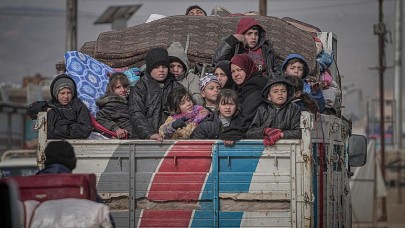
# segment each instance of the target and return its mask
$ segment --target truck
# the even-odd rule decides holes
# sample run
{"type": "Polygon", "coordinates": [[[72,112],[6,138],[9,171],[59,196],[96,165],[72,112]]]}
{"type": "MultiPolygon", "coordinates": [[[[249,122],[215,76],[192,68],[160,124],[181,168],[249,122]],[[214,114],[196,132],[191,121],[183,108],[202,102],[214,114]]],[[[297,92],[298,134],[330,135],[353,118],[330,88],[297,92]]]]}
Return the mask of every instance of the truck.
{"type": "MultiPolygon", "coordinates": [[[[97,189],[102,198],[109,206],[116,223],[117,227],[351,227],[351,205],[349,179],[351,175],[350,166],[359,166],[364,165],[366,153],[366,140],[364,136],[350,134],[350,125],[338,117],[326,115],[315,116],[307,112],[303,112],[301,118],[302,139],[290,140],[281,140],[273,146],[264,147],[261,140],[242,140],[227,148],[220,140],[166,140],[161,143],[149,140],[68,140],[74,147],[78,163],[74,173],[95,173],[97,178],[97,189]]],[[[44,164],[44,149],[50,140],[46,139],[46,113],[40,113],[38,121],[40,126],[37,163],[44,164]]]]}
{"type": "MultiPolygon", "coordinates": [[[[339,112],[335,115],[312,114],[302,111],[300,124],[303,139],[281,140],[274,145],[266,148],[261,140],[240,140],[232,146],[225,146],[221,140],[165,140],[160,143],[150,140],[121,140],[117,139],[99,140],[68,140],[74,147],[77,159],[76,173],[95,173],[97,181],[97,190],[104,202],[109,205],[117,227],[315,227],[351,227],[351,207],[349,179],[352,174],[350,168],[363,165],[366,159],[366,137],[351,134],[351,126],[339,112]]],[[[224,18],[175,16],[117,31],[102,33],[96,41],[86,43],[80,51],[111,66],[117,68],[134,64],[141,65],[147,47],[167,46],[176,39],[186,44],[186,52],[192,62],[207,62],[220,38],[232,33],[238,21],[237,17],[224,18]],[[152,27],[160,29],[159,36],[149,31],[152,27]],[[168,28],[176,30],[179,34],[166,33],[168,28]],[[130,34],[142,34],[145,36],[134,36],[130,34]],[[150,33],[140,33],[146,30],[150,33]]],[[[313,40],[314,31],[303,31],[295,26],[271,17],[256,17],[273,36],[275,52],[279,61],[289,53],[302,53],[308,61],[312,72],[316,71],[316,50],[313,40]]],[[[46,113],[39,113],[37,122],[38,136],[37,162],[40,167],[44,165],[44,149],[51,139],[47,139],[46,113]]],[[[326,37],[324,44],[336,51],[336,37],[333,33],[319,32],[319,36],[326,37]]],[[[334,78],[340,85],[340,79],[335,69],[331,69],[334,78]]]]}

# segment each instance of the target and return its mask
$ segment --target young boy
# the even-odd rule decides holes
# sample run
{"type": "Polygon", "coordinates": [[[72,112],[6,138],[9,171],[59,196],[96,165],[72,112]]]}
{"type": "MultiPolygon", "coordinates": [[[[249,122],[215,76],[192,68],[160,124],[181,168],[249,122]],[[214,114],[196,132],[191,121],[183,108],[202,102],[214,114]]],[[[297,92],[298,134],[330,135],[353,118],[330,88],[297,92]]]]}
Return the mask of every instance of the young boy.
{"type": "Polygon", "coordinates": [[[170,73],[174,75],[177,81],[181,83],[192,95],[193,98],[196,102],[196,104],[202,105],[203,103],[198,85],[199,81],[199,76],[190,72],[189,71],[189,61],[187,55],[184,51],[184,49],[180,42],[173,42],[167,50],[169,55],[170,61],[170,73]]]}
{"type": "Polygon", "coordinates": [[[325,100],[320,85],[314,77],[309,76],[309,68],[307,63],[304,57],[298,54],[289,54],[285,60],[282,66],[282,71],[285,76],[293,76],[301,78],[304,81],[302,91],[310,96],[311,99],[316,101],[318,108],[319,112],[323,111],[325,107],[325,100]]]}
{"type": "Polygon", "coordinates": [[[76,85],[72,78],[65,74],[60,74],[54,78],[50,86],[50,90],[52,98],[50,102],[35,102],[27,109],[34,120],[38,112],[41,111],[47,111],[47,139],[84,139],[88,138],[92,130],[92,125],[90,113],[87,107],[77,96],[76,85]],[[39,109],[36,104],[43,104],[39,109]]]}
{"type": "Polygon", "coordinates": [[[145,57],[146,71],[139,81],[131,88],[129,98],[130,116],[133,132],[133,137],[138,137],[141,139],[150,139],[158,141],[163,141],[162,137],[158,133],[160,127],[168,117],[166,103],[167,97],[170,91],[177,87],[183,86],[178,82],[176,80],[173,75],[169,74],[170,61],[167,50],[160,48],[154,48],[149,51],[145,57]]]}
{"type": "Polygon", "coordinates": [[[254,139],[264,138],[263,142],[265,146],[273,146],[278,140],[283,138],[288,139],[297,139],[301,138],[300,119],[301,112],[299,107],[291,102],[294,96],[294,91],[290,83],[284,77],[271,80],[269,82],[263,90],[261,97],[266,102],[259,106],[247,133],[245,138],[254,139]]]}
{"type": "Polygon", "coordinates": [[[237,26],[236,33],[227,37],[222,41],[219,44],[213,59],[214,64],[216,64],[222,60],[231,60],[234,55],[239,54],[248,54],[251,59],[255,62],[257,68],[271,78],[281,76],[281,72],[279,72],[280,64],[277,64],[275,60],[275,53],[269,40],[266,40],[266,32],[262,26],[252,17],[241,18],[237,26]]]}

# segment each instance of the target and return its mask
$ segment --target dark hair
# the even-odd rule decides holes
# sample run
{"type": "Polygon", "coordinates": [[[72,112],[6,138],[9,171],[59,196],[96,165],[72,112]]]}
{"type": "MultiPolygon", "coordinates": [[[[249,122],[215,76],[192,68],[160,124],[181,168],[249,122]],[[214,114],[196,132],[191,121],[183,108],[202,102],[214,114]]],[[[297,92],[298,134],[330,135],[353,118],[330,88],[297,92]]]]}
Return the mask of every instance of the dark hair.
{"type": "Polygon", "coordinates": [[[295,76],[294,76],[289,75],[285,76],[288,81],[289,81],[292,86],[295,92],[296,91],[301,91],[302,93],[303,89],[303,79],[299,77],[295,76]]]}
{"type": "Polygon", "coordinates": [[[167,100],[168,111],[173,114],[179,114],[180,112],[179,106],[184,98],[185,97],[189,97],[191,101],[195,104],[195,102],[192,96],[188,90],[182,86],[181,87],[177,87],[170,91],[168,95],[167,100]]]}
{"type": "Polygon", "coordinates": [[[45,149],[44,153],[46,158],[44,163],[46,167],[47,166],[54,164],[61,164],[72,170],[76,167],[76,158],[75,154],[74,149],[70,143],[66,141],[62,140],[63,141],[53,141],[49,142],[45,149]]]}
{"type": "Polygon", "coordinates": [[[291,65],[297,62],[301,63],[302,64],[305,66],[306,63],[301,59],[299,58],[293,58],[289,60],[288,60],[286,64],[284,65],[286,66],[284,70],[283,68],[284,71],[288,65],[291,65]]]}
{"type": "Polygon", "coordinates": [[[185,16],[186,15],[188,15],[191,10],[196,9],[200,9],[205,15],[206,17],[207,15],[206,11],[201,8],[200,6],[196,5],[191,5],[193,6],[189,6],[186,10],[185,16]]]}
{"type": "Polygon", "coordinates": [[[107,93],[111,92],[111,94],[114,90],[114,86],[115,86],[117,82],[120,82],[123,87],[126,88],[130,85],[128,78],[124,73],[120,72],[115,72],[110,75],[109,83],[108,84],[106,90],[107,93]]]}
{"type": "Polygon", "coordinates": [[[216,102],[216,105],[218,108],[221,103],[222,105],[234,103],[236,107],[236,110],[238,110],[240,106],[237,93],[234,90],[230,89],[222,89],[218,94],[216,102]]]}

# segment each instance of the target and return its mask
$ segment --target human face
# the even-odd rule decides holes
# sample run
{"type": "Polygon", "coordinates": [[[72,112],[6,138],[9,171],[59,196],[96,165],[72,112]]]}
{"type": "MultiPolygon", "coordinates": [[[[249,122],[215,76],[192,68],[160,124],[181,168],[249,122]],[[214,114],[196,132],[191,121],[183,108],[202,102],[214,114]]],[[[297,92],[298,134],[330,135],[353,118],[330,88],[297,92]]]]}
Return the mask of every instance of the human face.
{"type": "Polygon", "coordinates": [[[216,100],[218,95],[218,93],[221,87],[220,84],[219,84],[215,82],[209,82],[205,87],[201,93],[201,95],[204,99],[206,103],[206,105],[215,105],[216,100]]]}
{"type": "Polygon", "coordinates": [[[185,71],[184,70],[184,69],[182,64],[178,62],[173,62],[171,63],[170,64],[170,71],[176,78],[185,71]]]}
{"type": "Polygon", "coordinates": [[[59,91],[57,99],[58,99],[59,103],[61,103],[63,105],[67,105],[72,100],[73,96],[72,92],[71,90],[67,88],[63,88],[63,89],[59,91]]]}
{"type": "Polygon", "coordinates": [[[188,96],[184,96],[182,99],[182,100],[179,105],[179,109],[181,114],[183,114],[192,113],[193,111],[193,105],[194,105],[190,97],[188,96]]]}
{"type": "Polygon", "coordinates": [[[164,81],[166,78],[168,74],[168,67],[163,65],[158,65],[160,66],[157,66],[152,70],[150,74],[154,80],[159,81],[164,81]]]}
{"type": "Polygon", "coordinates": [[[232,78],[237,86],[242,85],[244,82],[246,77],[246,73],[238,66],[234,64],[231,64],[231,70],[232,78]]]}
{"type": "Polygon", "coordinates": [[[294,64],[289,64],[286,69],[285,74],[285,75],[289,75],[294,76],[301,77],[303,76],[304,68],[304,64],[303,64],[299,62],[295,62],[294,64]]]}
{"type": "Polygon", "coordinates": [[[220,84],[220,85],[222,89],[225,85],[228,79],[227,75],[225,73],[221,68],[217,67],[214,72],[214,74],[217,78],[220,84]]]}
{"type": "Polygon", "coordinates": [[[200,9],[196,8],[195,8],[191,10],[190,10],[188,14],[186,15],[193,16],[205,16],[204,12],[200,9]]]}
{"type": "Polygon", "coordinates": [[[286,85],[282,84],[278,84],[276,85],[272,85],[269,91],[268,98],[267,96],[268,101],[272,102],[275,106],[280,107],[287,101],[287,89],[286,85]]]}
{"type": "Polygon", "coordinates": [[[229,118],[233,116],[236,111],[236,106],[234,102],[230,101],[221,100],[219,103],[218,109],[222,117],[229,118]]]}
{"type": "Polygon", "coordinates": [[[245,37],[246,44],[249,48],[253,48],[257,45],[259,38],[259,32],[258,30],[250,29],[244,33],[244,37],[245,37]]]}
{"type": "Polygon", "coordinates": [[[122,84],[118,81],[117,81],[113,88],[113,93],[118,95],[122,97],[126,97],[127,95],[127,87],[122,86],[122,84]]]}

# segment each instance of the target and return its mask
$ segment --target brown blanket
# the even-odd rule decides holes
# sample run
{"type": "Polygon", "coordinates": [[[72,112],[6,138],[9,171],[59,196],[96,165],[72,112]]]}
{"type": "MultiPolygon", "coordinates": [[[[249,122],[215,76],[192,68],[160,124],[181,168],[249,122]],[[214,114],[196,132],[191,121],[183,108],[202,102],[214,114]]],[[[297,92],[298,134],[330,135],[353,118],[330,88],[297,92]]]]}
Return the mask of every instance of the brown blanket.
{"type": "MultiPolygon", "coordinates": [[[[204,63],[211,64],[213,55],[220,40],[230,34],[234,33],[240,17],[217,17],[213,16],[203,17],[181,16],[171,16],[162,19],[126,28],[122,30],[105,32],[100,34],[97,41],[91,41],[84,44],[80,51],[90,55],[102,62],[112,67],[138,66],[142,65],[145,56],[148,50],[155,47],[161,47],[166,48],[173,42],[178,41],[182,43],[183,47],[186,47],[187,34],[190,38],[188,53],[189,60],[192,64],[199,63],[204,63]]],[[[277,60],[282,61],[289,53],[297,53],[303,55],[306,59],[310,68],[310,72],[313,72],[316,66],[316,47],[311,33],[300,29],[280,19],[274,17],[254,16],[265,29],[267,32],[267,37],[273,44],[277,60]]]]}

